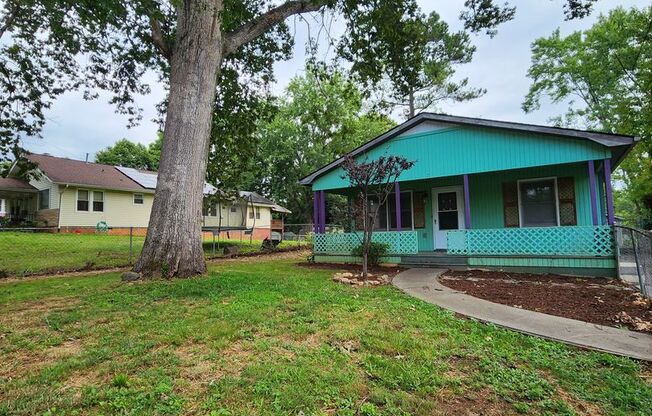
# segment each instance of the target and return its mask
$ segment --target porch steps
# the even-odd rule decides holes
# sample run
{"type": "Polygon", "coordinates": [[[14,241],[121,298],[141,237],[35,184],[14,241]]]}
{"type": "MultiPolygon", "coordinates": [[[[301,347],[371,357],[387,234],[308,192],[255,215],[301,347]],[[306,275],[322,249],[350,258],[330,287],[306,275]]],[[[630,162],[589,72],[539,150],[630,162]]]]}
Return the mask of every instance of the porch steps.
{"type": "Polygon", "coordinates": [[[425,254],[405,255],[401,256],[401,264],[408,267],[437,267],[460,266],[465,267],[468,263],[468,257],[456,255],[454,256],[437,253],[429,253],[425,254]]]}

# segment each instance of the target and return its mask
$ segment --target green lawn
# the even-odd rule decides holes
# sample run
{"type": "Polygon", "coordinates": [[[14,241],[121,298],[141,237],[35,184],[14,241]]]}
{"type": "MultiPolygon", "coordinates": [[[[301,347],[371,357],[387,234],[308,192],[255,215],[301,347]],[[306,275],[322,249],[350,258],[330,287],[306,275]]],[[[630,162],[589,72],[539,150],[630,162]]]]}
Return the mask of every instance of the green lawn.
{"type": "MultiPolygon", "coordinates": [[[[0,232],[0,274],[5,273],[11,275],[26,275],[42,273],[87,269],[98,269],[130,265],[129,236],[117,236],[102,234],[71,234],[0,232]]],[[[240,246],[242,254],[261,250],[261,241],[237,240],[221,241],[214,256],[212,239],[204,241],[204,248],[208,259],[221,255],[223,246],[227,244],[240,246]]],[[[133,237],[133,258],[134,262],[142,248],[144,237],[133,237]]],[[[290,247],[299,243],[293,241],[281,242],[280,248],[290,247]]]]}
{"type": "Polygon", "coordinates": [[[143,415],[156,414],[249,415],[365,415],[500,414],[648,414],[652,408],[651,372],[634,361],[601,353],[587,352],[468,320],[406,296],[392,287],[354,288],[331,282],[332,270],[315,270],[296,265],[298,258],[263,262],[253,259],[215,264],[206,278],[121,284],[118,273],[84,277],[61,277],[0,283],[0,414],[108,414],[143,415]]]}

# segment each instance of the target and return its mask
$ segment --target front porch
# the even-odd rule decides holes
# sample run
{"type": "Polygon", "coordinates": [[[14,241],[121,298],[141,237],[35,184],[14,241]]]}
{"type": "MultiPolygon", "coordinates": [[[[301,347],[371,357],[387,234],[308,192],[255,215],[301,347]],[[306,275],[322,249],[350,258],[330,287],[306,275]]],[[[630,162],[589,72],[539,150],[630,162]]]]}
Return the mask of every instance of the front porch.
{"type": "MultiPolygon", "coordinates": [[[[519,271],[616,277],[617,273],[613,233],[613,205],[610,186],[610,168],[607,160],[454,176],[396,183],[395,192],[385,206],[379,207],[378,227],[372,239],[390,246],[385,262],[413,266],[479,267],[519,271]]],[[[326,213],[325,192],[315,192],[315,225],[314,252],[316,261],[333,262],[359,262],[350,251],[360,243],[359,232],[350,227],[348,233],[326,233],[324,228],[326,213]]],[[[351,196],[350,190],[330,190],[335,193],[351,196]]]]}

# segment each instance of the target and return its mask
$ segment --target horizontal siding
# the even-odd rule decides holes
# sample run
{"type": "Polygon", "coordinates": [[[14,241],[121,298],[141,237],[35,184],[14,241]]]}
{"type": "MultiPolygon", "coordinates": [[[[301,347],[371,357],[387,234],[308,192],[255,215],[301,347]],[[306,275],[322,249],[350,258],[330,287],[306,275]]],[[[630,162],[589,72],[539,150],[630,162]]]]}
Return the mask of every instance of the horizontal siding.
{"type": "Polygon", "coordinates": [[[45,175],[41,174],[41,176],[37,179],[30,179],[29,183],[35,188],[39,191],[49,189],[49,209],[55,209],[59,207],[59,186],[50,181],[45,175]]]}
{"type": "MultiPolygon", "coordinates": [[[[442,129],[406,136],[397,137],[367,152],[363,157],[373,160],[384,155],[397,155],[416,161],[415,166],[401,175],[401,181],[417,180],[431,178],[551,165],[571,163],[581,161],[604,159],[611,156],[608,148],[587,140],[559,137],[529,133],[513,132],[505,130],[466,127],[442,129]]],[[[348,187],[348,181],[342,179],[343,171],[338,168],[315,180],[313,190],[341,189],[348,187]]]]}
{"type": "Polygon", "coordinates": [[[61,227],[95,227],[99,221],[105,221],[109,227],[147,227],[152,206],[153,198],[154,194],[143,194],[144,200],[144,204],[140,205],[133,205],[133,192],[113,191],[104,191],[104,212],[78,212],[76,209],[76,196],[78,188],[72,187],[63,190],[61,201],[60,224],[61,227]]]}

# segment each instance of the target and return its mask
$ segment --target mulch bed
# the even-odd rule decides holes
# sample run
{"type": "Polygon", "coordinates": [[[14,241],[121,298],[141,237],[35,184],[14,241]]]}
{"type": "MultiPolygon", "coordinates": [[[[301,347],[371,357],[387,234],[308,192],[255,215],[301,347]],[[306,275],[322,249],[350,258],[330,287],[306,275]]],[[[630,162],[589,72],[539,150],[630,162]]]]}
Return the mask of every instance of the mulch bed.
{"type": "Polygon", "coordinates": [[[440,281],[443,285],[479,298],[515,307],[607,326],[625,327],[642,332],[652,332],[652,306],[650,301],[643,298],[633,288],[617,280],[598,278],[580,278],[548,274],[540,275],[521,273],[511,273],[492,271],[468,270],[466,271],[449,271],[440,276],[440,281]]]}

